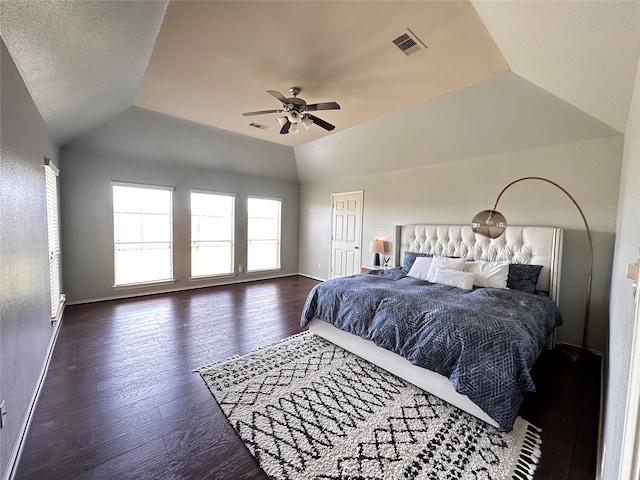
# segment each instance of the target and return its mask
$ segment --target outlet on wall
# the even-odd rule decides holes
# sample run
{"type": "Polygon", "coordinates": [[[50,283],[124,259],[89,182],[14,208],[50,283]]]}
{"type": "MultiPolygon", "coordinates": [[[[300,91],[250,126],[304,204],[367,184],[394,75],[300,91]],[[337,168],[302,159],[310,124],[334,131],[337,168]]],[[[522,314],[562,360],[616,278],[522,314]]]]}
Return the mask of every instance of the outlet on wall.
{"type": "Polygon", "coordinates": [[[244,265],[240,264],[238,266],[238,270],[241,274],[243,271],[243,266],[244,265]]]}
{"type": "Polygon", "coordinates": [[[322,264],[320,263],[318,263],[318,268],[319,270],[322,269],[322,264]]]}

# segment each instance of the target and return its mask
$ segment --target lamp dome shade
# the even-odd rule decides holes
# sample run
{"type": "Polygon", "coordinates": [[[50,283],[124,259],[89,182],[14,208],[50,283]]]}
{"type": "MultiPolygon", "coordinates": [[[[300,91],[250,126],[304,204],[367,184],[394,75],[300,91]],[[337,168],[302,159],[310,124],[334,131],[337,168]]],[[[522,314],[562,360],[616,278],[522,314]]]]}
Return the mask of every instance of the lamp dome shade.
{"type": "Polygon", "coordinates": [[[302,124],[307,130],[310,129],[310,128],[313,123],[313,121],[309,118],[306,116],[305,115],[301,121],[302,124]]]}
{"type": "Polygon", "coordinates": [[[472,220],[472,226],[473,232],[489,238],[494,239],[503,234],[506,228],[507,224],[505,217],[500,212],[493,210],[484,210],[475,215],[472,220]]]}

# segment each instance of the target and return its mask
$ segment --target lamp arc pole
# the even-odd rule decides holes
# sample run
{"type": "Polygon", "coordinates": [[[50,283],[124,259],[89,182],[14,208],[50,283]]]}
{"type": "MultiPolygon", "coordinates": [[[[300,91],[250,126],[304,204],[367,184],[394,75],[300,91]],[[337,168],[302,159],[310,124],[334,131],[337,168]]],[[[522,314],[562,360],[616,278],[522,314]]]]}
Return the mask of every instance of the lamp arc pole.
{"type": "Polygon", "coordinates": [[[587,346],[587,341],[589,322],[592,284],[593,256],[593,246],[591,232],[586,218],[582,209],[573,196],[567,190],[557,183],[544,177],[532,176],[527,176],[515,180],[505,186],[501,191],[497,197],[492,211],[495,212],[501,197],[505,192],[509,188],[513,185],[526,180],[539,180],[550,184],[556,187],[564,193],[572,202],[577,209],[584,223],[588,241],[589,259],[588,278],[587,295],[585,309],[582,340],[582,350],[586,350],[587,346]]]}

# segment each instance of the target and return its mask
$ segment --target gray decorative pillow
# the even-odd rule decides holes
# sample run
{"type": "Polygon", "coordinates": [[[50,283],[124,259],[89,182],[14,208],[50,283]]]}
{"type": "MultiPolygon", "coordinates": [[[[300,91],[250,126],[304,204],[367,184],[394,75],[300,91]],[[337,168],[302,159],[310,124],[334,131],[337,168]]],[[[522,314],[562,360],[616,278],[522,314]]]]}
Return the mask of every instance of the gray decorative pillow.
{"type": "Polygon", "coordinates": [[[402,266],[402,270],[406,273],[408,273],[413,265],[414,262],[417,257],[433,257],[433,255],[424,253],[410,252],[404,252],[404,257],[402,266]]]}
{"type": "Polygon", "coordinates": [[[509,272],[507,280],[507,288],[523,291],[527,293],[535,293],[537,282],[542,266],[540,265],[516,264],[509,264],[509,272]]]}

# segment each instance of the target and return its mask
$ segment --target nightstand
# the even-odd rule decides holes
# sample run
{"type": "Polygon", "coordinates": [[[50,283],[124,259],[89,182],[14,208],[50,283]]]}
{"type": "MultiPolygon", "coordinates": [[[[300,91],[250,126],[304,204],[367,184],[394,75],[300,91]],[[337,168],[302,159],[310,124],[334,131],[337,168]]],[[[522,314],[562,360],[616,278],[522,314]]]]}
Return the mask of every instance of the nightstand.
{"type": "Polygon", "coordinates": [[[382,270],[391,268],[392,267],[378,266],[367,265],[365,266],[361,266],[361,273],[366,273],[377,270],[382,270]]]}

